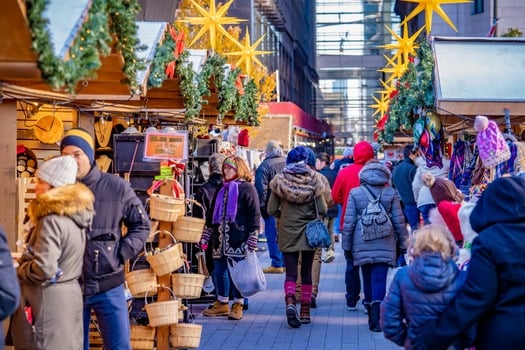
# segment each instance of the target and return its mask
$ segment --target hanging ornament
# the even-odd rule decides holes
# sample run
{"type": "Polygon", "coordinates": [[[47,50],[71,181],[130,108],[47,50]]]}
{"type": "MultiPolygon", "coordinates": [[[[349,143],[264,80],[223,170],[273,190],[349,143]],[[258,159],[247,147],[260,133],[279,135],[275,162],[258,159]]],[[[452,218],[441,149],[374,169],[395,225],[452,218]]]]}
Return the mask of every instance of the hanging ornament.
{"type": "Polygon", "coordinates": [[[244,38],[244,45],[238,44],[240,49],[239,51],[224,53],[224,55],[229,56],[241,56],[235,63],[235,67],[243,67],[241,66],[244,62],[244,73],[251,77],[252,73],[252,61],[262,67],[265,66],[260,62],[256,56],[259,55],[269,54],[273,52],[269,51],[260,51],[255,49],[259,46],[263,39],[265,35],[261,36],[252,46],[249,31],[247,31],[244,38]]]}
{"type": "Polygon", "coordinates": [[[420,146],[426,149],[430,146],[430,135],[428,131],[429,130],[424,129],[419,139],[419,142],[420,146]]]}
{"type": "Polygon", "coordinates": [[[420,139],[425,129],[425,119],[421,118],[420,118],[414,123],[413,128],[413,133],[414,143],[416,144],[420,143],[420,139]]]}
{"type": "Polygon", "coordinates": [[[398,58],[399,62],[406,65],[409,61],[409,55],[416,56],[416,50],[419,46],[415,43],[418,37],[424,28],[424,26],[411,36],[409,36],[408,31],[408,26],[405,21],[403,31],[403,37],[399,36],[397,33],[387,26],[385,27],[391,34],[397,42],[380,46],[386,49],[393,50],[398,50],[393,54],[392,60],[398,58]]]}
{"type": "Polygon", "coordinates": [[[425,26],[427,35],[430,34],[432,27],[432,19],[434,10],[452,29],[457,32],[457,29],[444,11],[441,7],[442,4],[453,4],[473,2],[470,0],[402,0],[404,1],[418,4],[410,14],[404,19],[403,23],[406,25],[407,22],[418,15],[420,12],[425,11],[425,26]]]}
{"type": "Polygon", "coordinates": [[[440,135],[442,128],[441,119],[440,121],[439,115],[432,111],[430,111],[426,113],[426,130],[428,130],[432,139],[440,139],[440,135]]]}

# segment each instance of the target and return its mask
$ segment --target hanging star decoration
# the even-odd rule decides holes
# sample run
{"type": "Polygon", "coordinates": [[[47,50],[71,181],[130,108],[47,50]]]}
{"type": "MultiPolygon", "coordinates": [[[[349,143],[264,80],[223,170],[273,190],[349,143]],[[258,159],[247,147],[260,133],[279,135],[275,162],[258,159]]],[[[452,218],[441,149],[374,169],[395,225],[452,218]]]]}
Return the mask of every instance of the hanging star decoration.
{"type": "Polygon", "coordinates": [[[381,98],[380,99],[376,98],[378,97],[372,96],[374,100],[376,103],[368,106],[371,108],[377,109],[376,110],[372,115],[372,117],[379,113],[381,117],[382,116],[387,112],[389,108],[390,100],[386,94],[381,94],[381,98]]]}
{"type": "Polygon", "coordinates": [[[380,46],[381,47],[392,50],[398,50],[394,53],[393,58],[402,58],[402,63],[407,63],[409,55],[415,56],[418,45],[416,44],[416,40],[422,31],[426,26],[421,27],[418,31],[411,36],[409,36],[408,31],[408,27],[407,23],[404,23],[403,28],[403,37],[400,36],[390,28],[387,25],[386,28],[392,35],[397,42],[380,46]]]}
{"type": "Polygon", "coordinates": [[[441,7],[442,4],[453,4],[466,3],[473,2],[470,0],[402,0],[404,1],[418,4],[410,14],[404,19],[403,23],[407,24],[406,23],[413,18],[417,16],[420,12],[425,11],[425,26],[427,35],[430,34],[432,27],[432,22],[433,12],[436,12],[454,31],[459,32],[455,26],[447,15],[441,7]]]}
{"type": "Polygon", "coordinates": [[[246,75],[251,76],[252,70],[252,62],[254,62],[260,66],[265,67],[259,60],[256,56],[260,55],[273,53],[270,51],[261,51],[256,49],[260,44],[264,37],[264,35],[259,38],[252,46],[251,44],[250,35],[248,29],[244,38],[244,45],[239,45],[240,51],[225,53],[225,55],[230,56],[240,56],[240,58],[233,64],[237,67],[241,67],[244,62],[244,69],[243,71],[246,75]]]}
{"type": "Polygon", "coordinates": [[[395,93],[396,89],[396,88],[393,82],[392,81],[388,83],[383,81],[384,80],[379,80],[380,83],[383,88],[383,90],[380,90],[374,91],[375,93],[386,94],[390,98],[394,97],[392,95],[395,93]]]}
{"type": "Polygon", "coordinates": [[[192,4],[202,16],[200,17],[189,17],[178,21],[185,23],[188,23],[192,25],[198,25],[202,26],[198,33],[195,36],[189,46],[193,46],[204,34],[208,33],[210,42],[211,49],[215,52],[217,44],[217,35],[218,33],[222,34],[230,40],[236,41],[223,26],[225,25],[238,24],[247,21],[233,17],[226,17],[225,15],[234,0],[229,1],[217,10],[216,11],[215,0],[209,0],[209,10],[207,11],[193,0],[189,0],[192,4]]]}
{"type": "Polygon", "coordinates": [[[386,83],[388,84],[392,83],[394,79],[398,79],[402,77],[405,72],[407,67],[407,63],[403,63],[400,56],[393,56],[391,59],[384,55],[384,56],[387,61],[387,65],[383,68],[377,71],[388,73],[391,75],[387,78],[386,83]]]}

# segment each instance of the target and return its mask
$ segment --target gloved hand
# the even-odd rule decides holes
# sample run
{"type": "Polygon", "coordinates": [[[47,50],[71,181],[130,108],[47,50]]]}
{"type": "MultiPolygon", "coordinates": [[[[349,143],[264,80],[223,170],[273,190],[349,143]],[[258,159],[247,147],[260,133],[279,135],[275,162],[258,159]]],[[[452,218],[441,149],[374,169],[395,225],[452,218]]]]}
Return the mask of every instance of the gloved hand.
{"type": "Polygon", "coordinates": [[[201,250],[205,251],[208,247],[208,242],[205,240],[201,239],[199,243],[198,242],[198,246],[201,250]]]}
{"type": "Polygon", "coordinates": [[[247,249],[251,252],[255,251],[257,249],[258,235],[251,234],[248,239],[246,243],[247,247],[247,249]]]}
{"type": "Polygon", "coordinates": [[[206,250],[208,247],[208,243],[211,236],[211,231],[208,227],[204,228],[201,238],[201,239],[198,244],[199,248],[203,250],[206,250]]]}

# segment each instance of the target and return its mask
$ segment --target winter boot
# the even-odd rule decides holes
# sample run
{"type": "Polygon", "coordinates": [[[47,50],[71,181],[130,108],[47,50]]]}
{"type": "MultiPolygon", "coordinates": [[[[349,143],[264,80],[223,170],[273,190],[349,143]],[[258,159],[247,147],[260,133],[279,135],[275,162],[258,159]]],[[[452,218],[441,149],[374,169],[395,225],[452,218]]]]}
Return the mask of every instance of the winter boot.
{"type": "Polygon", "coordinates": [[[296,305],[296,299],[294,295],[288,295],[285,297],[286,307],[286,313],[288,325],[293,328],[298,328],[301,326],[301,322],[298,315],[296,305]]]}
{"type": "Polygon", "coordinates": [[[242,319],[243,315],[243,306],[241,303],[237,302],[233,303],[231,310],[228,316],[228,319],[233,320],[238,320],[242,319]]]}
{"type": "Polygon", "coordinates": [[[221,303],[220,301],[216,300],[211,308],[208,308],[203,311],[203,315],[206,316],[212,316],[210,317],[219,316],[228,316],[230,313],[230,308],[228,303],[221,303]]]}
{"type": "Polygon", "coordinates": [[[300,322],[303,324],[309,324],[311,323],[310,310],[311,306],[310,302],[304,301],[301,302],[300,315],[300,322]]]}
{"type": "Polygon", "coordinates": [[[368,324],[370,329],[371,327],[371,304],[368,302],[363,301],[363,305],[365,308],[365,314],[367,314],[368,318],[368,324]]]}
{"type": "Polygon", "coordinates": [[[374,301],[370,304],[369,321],[369,329],[374,332],[380,332],[382,331],[380,325],[380,307],[381,301],[374,301]]]}

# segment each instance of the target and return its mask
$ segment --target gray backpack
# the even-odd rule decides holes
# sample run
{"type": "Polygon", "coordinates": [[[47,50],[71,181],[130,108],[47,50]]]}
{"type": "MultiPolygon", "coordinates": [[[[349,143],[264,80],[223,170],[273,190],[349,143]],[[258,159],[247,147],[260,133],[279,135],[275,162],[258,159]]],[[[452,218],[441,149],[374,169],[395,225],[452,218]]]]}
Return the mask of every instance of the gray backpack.
{"type": "Polygon", "coordinates": [[[361,224],[362,229],[361,234],[364,241],[369,241],[387,237],[393,233],[393,226],[389,215],[386,211],[380,200],[382,192],[382,190],[376,199],[374,195],[366,186],[359,186],[361,188],[368,198],[369,202],[362,212],[357,221],[361,224]]]}

